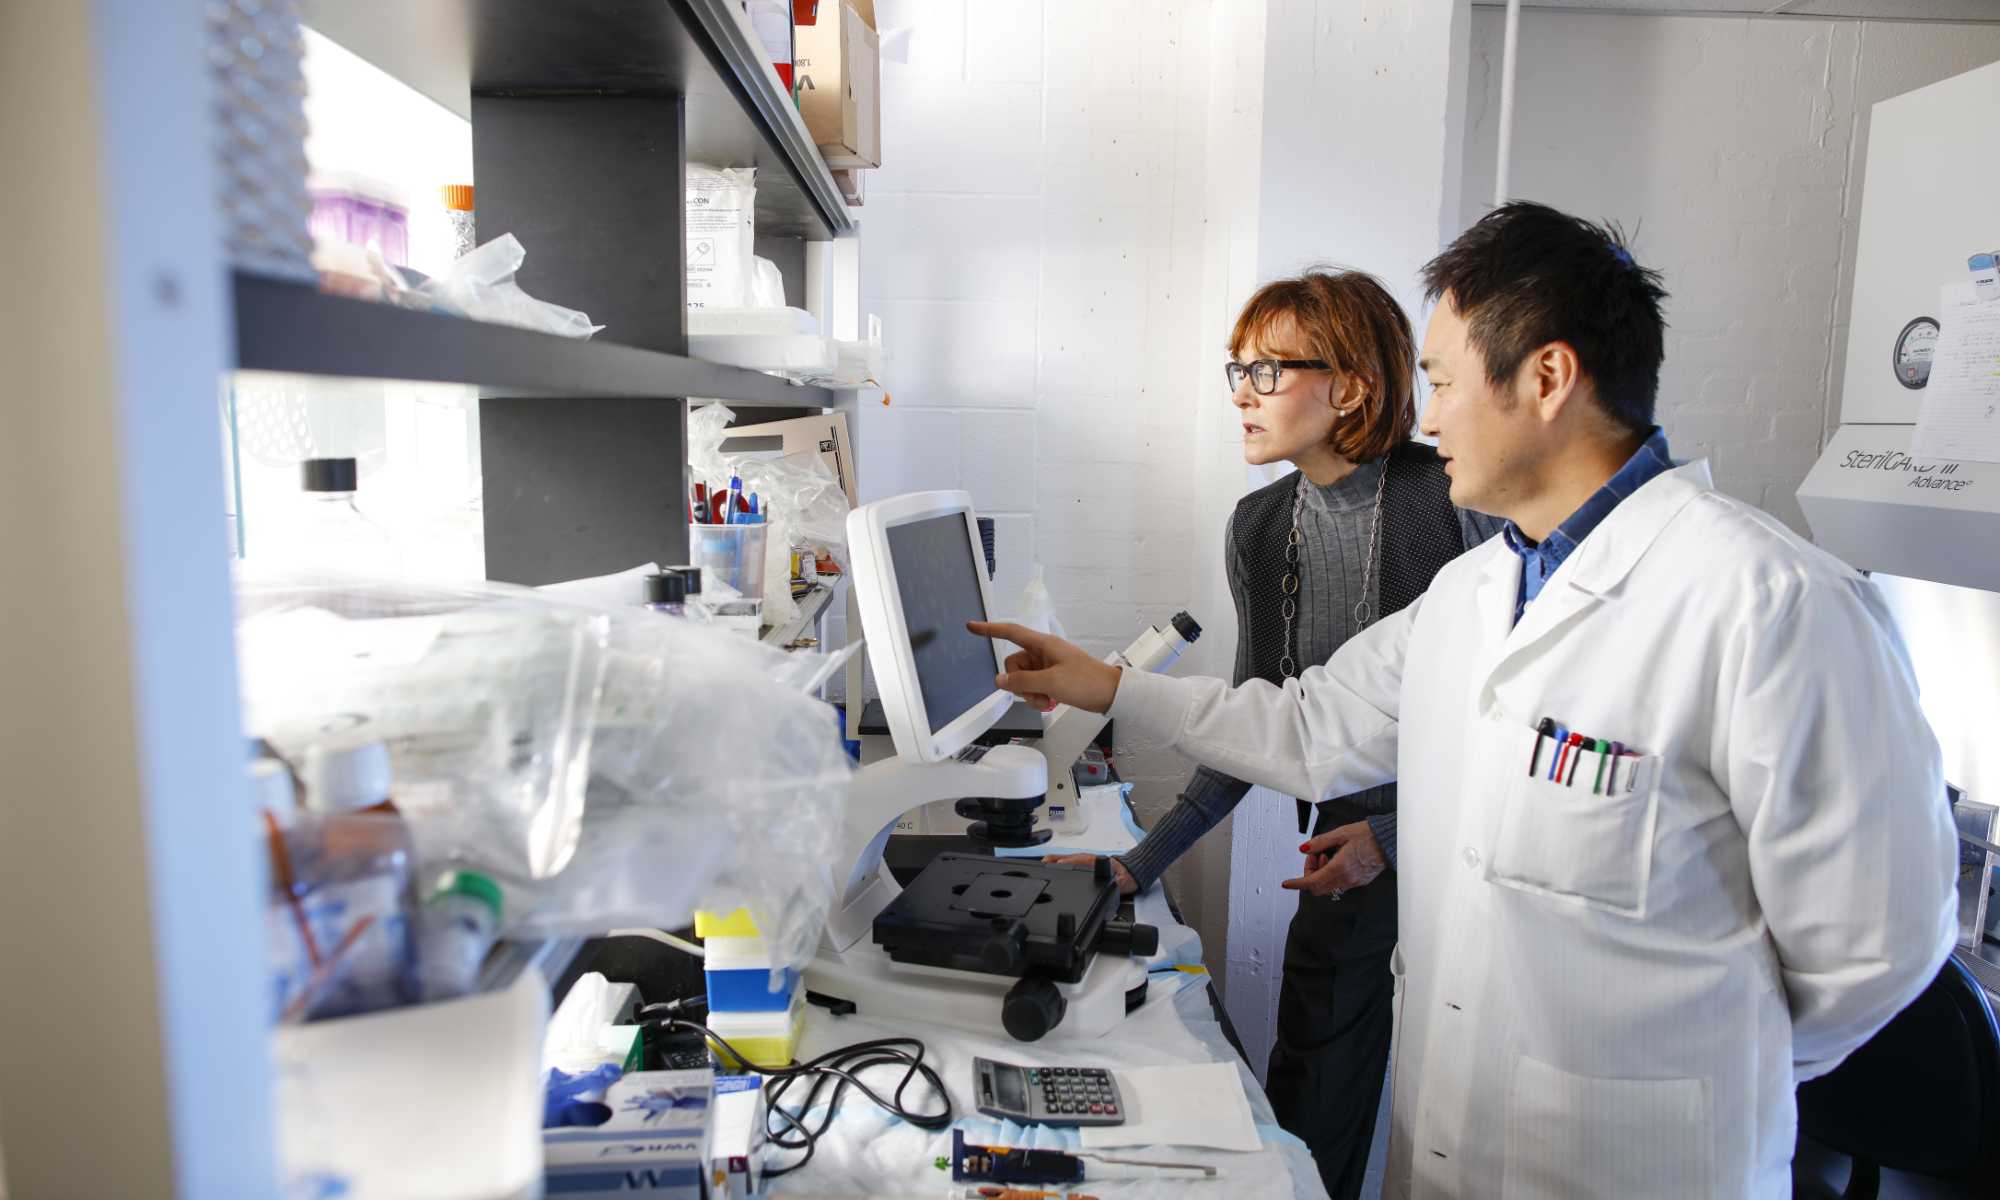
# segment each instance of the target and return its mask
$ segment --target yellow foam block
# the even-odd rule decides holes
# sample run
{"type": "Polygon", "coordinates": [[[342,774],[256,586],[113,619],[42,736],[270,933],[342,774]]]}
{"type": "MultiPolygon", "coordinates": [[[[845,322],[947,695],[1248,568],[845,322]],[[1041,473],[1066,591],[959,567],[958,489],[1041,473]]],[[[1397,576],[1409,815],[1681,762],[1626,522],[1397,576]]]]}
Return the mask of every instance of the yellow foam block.
{"type": "MultiPolygon", "coordinates": [[[[800,1034],[797,1030],[783,1037],[731,1038],[730,1043],[741,1051],[751,1067],[762,1069],[780,1068],[791,1064],[795,1057],[800,1034]]],[[[710,1047],[725,1068],[735,1069],[740,1065],[736,1057],[717,1047],[710,1047]]]]}
{"type": "Polygon", "coordinates": [[[726,914],[719,914],[704,910],[696,910],[694,930],[697,936],[702,938],[717,937],[761,937],[760,932],[746,907],[740,907],[726,914]]]}
{"type": "MultiPolygon", "coordinates": [[[[805,1003],[803,987],[795,987],[790,1008],[784,1012],[754,1013],[726,1012],[710,1014],[707,1024],[712,1033],[730,1043],[751,1066],[765,1069],[786,1066],[794,1060],[803,1028],[805,1003]]],[[[710,1049],[728,1068],[741,1065],[738,1058],[711,1042],[710,1049]]]]}

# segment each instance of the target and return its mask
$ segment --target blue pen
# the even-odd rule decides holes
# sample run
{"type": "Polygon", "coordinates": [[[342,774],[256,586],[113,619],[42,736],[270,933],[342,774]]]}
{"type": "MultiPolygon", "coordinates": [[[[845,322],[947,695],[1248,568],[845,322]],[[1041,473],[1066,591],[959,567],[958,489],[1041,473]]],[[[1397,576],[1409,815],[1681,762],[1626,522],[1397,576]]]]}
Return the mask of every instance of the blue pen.
{"type": "Polygon", "coordinates": [[[1569,730],[1565,727],[1558,725],[1554,736],[1560,752],[1552,757],[1551,765],[1545,778],[1551,781],[1555,780],[1558,768],[1563,757],[1560,748],[1566,745],[1569,737],[1569,730]]]}
{"type": "MultiPolygon", "coordinates": [[[[753,492],[749,495],[748,502],[750,515],[754,518],[759,516],[760,511],[759,506],[759,498],[757,493],[753,492]]],[[[754,521],[751,523],[758,523],[760,522],[754,521]]]]}
{"type": "Polygon", "coordinates": [[[738,524],[738,512],[743,500],[741,479],[736,473],[732,472],[729,482],[727,504],[724,524],[738,524]]]}

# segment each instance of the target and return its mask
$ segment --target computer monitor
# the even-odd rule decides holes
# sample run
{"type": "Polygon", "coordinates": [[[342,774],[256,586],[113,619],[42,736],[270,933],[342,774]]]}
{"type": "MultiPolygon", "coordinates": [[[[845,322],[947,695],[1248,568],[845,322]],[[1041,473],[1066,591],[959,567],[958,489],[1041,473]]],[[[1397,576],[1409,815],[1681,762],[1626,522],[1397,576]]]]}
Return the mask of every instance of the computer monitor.
{"type": "Polygon", "coordinates": [[[991,603],[981,543],[969,494],[960,490],[913,493],[867,504],[849,512],[847,527],[855,593],[869,655],[898,755],[916,762],[947,760],[992,726],[1010,706],[1013,698],[993,685],[1002,663],[995,643],[967,632],[966,621],[988,619],[991,603]]]}

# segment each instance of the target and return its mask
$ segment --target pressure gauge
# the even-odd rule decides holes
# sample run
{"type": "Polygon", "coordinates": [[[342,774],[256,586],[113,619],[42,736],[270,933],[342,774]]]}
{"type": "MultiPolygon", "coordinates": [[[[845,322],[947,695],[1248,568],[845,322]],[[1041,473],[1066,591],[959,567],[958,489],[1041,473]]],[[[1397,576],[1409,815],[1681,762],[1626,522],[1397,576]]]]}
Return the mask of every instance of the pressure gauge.
{"type": "Polygon", "coordinates": [[[1914,390],[1921,390],[1927,385],[1940,326],[1934,318],[1920,316],[1908,322],[1903,328],[1895,342],[1892,363],[1897,381],[1905,387],[1914,390]]]}

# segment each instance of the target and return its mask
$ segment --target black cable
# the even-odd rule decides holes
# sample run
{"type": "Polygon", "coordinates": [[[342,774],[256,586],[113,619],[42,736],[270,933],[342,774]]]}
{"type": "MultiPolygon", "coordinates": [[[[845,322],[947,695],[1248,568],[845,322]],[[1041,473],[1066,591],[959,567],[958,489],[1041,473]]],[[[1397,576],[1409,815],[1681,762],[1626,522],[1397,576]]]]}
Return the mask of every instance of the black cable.
{"type": "Polygon", "coordinates": [[[673,1016],[646,1017],[647,1010],[670,1007],[662,1003],[640,1008],[642,1023],[663,1028],[681,1028],[698,1033],[748,1070],[766,1077],[766,1141],[784,1150],[804,1150],[799,1161],[762,1172],[769,1179],[796,1171],[811,1161],[818,1140],[831,1125],[846,1089],[855,1088],[881,1109],[919,1128],[936,1131],[949,1128],[955,1118],[951,1100],[937,1072],[923,1062],[926,1045],[915,1037],[887,1037],[840,1047],[805,1063],[773,1068],[752,1067],[749,1059],[703,1025],[673,1016]],[[885,1099],[857,1077],[862,1071],[881,1065],[903,1065],[907,1068],[890,1098],[885,1099]],[[941,1113],[916,1113],[904,1106],[904,1091],[920,1075],[942,1101],[941,1113]],[[795,1111],[786,1109],[779,1101],[801,1079],[812,1080],[802,1105],[795,1111]],[[830,1080],[834,1086],[824,1115],[815,1128],[808,1126],[806,1118],[830,1080]],[[770,1129],[773,1113],[785,1123],[777,1130],[770,1129]]]}

